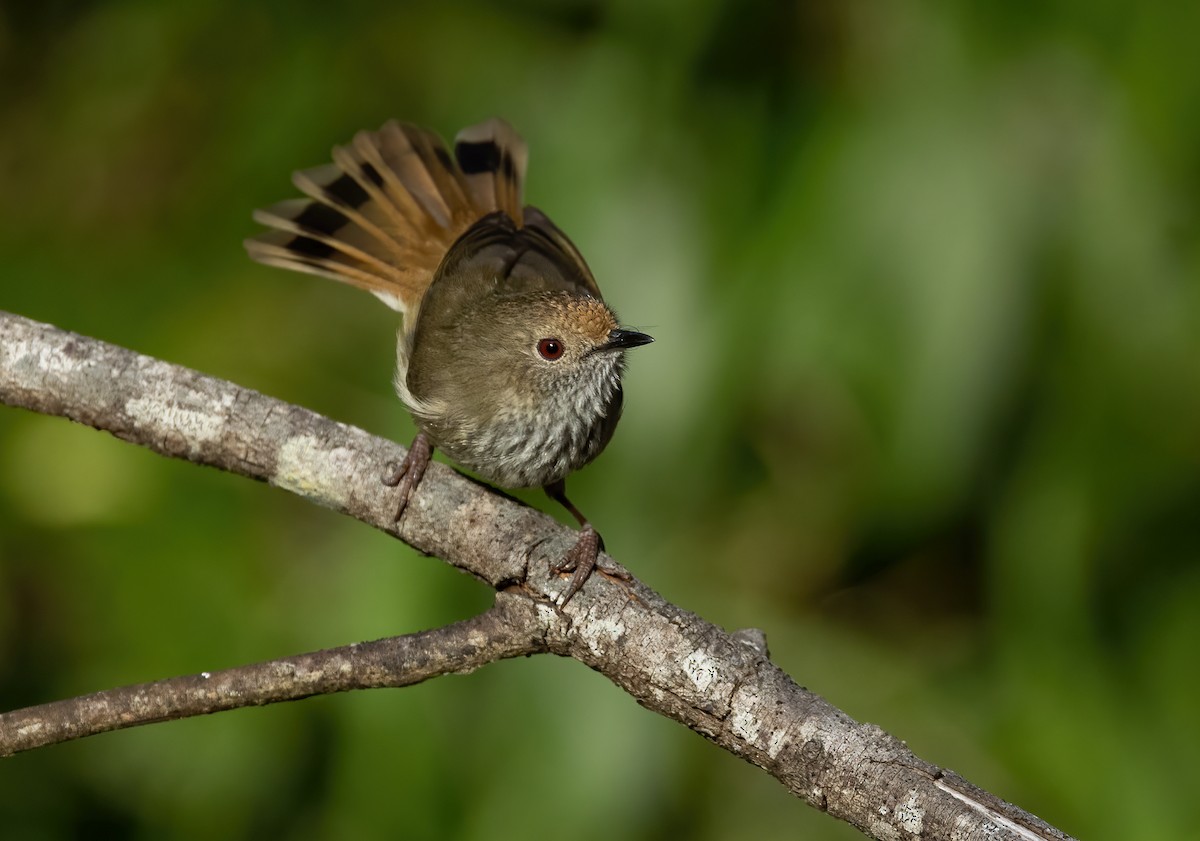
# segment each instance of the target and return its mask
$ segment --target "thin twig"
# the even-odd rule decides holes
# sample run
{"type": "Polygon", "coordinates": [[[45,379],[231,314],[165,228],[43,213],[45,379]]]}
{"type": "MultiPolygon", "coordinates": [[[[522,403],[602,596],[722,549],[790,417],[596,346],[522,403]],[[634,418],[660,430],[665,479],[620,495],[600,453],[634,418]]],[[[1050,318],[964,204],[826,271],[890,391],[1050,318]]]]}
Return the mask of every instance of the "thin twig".
{"type": "Polygon", "coordinates": [[[499,593],[496,606],[476,617],[432,630],[308,653],[219,671],[206,672],[116,688],[0,714],[0,756],[134,726],[359,689],[409,686],[440,675],[471,672],[487,663],[545,651],[545,640],[530,633],[529,602],[499,593]]]}

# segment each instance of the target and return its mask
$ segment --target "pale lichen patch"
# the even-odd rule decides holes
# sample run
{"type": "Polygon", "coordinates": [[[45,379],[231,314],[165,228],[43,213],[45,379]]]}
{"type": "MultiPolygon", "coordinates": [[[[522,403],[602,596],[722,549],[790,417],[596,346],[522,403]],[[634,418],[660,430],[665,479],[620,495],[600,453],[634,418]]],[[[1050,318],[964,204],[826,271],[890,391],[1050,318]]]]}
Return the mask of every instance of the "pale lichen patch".
{"type": "Polygon", "coordinates": [[[28,724],[23,725],[18,728],[18,734],[23,737],[30,736],[35,736],[41,733],[45,728],[45,724],[42,722],[33,722],[28,724]]]}
{"type": "Polygon", "coordinates": [[[787,722],[774,713],[770,707],[764,705],[751,685],[746,685],[738,688],[731,698],[729,720],[731,730],[738,736],[773,758],[777,757],[784,748],[794,740],[794,734],[787,728],[787,722]]]}
{"type": "Polygon", "coordinates": [[[189,453],[198,453],[200,444],[218,439],[225,422],[223,417],[169,403],[165,403],[151,397],[130,399],[125,406],[125,412],[134,422],[137,427],[157,426],[170,428],[175,431],[188,442],[189,453]]]}
{"type": "Polygon", "coordinates": [[[701,693],[705,692],[717,677],[718,665],[711,655],[703,649],[696,649],[683,661],[683,669],[689,678],[701,693]]]}
{"type": "Polygon", "coordinates": [[[200,399],[195,401],[195,405],[184,405],[177,397],[178,387],[169,380],[151,379],[143,395],[126,400],[124,411],[137,428],[166,429],[175,433],[188,444],[188,452],[192,455],[198,454],[202,445],[219,439],[227,423],[229,409],[233,404],[234,394],[224,393],[217,399],[200,399]]]}
{"type": "Polygon", "coordinates": [[[891,824],[883,820],[872,820],[868,829],[870,836],[881,841],[900,841],[901,836],[898,830],[891,824]]]}
{"type": "Polygon", "coordinates": [[[275,473],[271,483],[328,507],[340,507],[344,500],[346,476],[354,471],[354,454],[352,450],[342,447],[326,448],[326,443],[314,435],[302,434],[291,437],[280,447],[275,473]]]}
{"type": "Polygon", "coordinates": [[[904,802],[897,805],[895,809],[895,816],[900,825],[905,831],[917,836],[921,835],[923,828],[924,809],[919,804],[919,798],[916,790],[912,790],[904,802]]]}
{"type": "Polygon", "coordinates": [[[610,644],[618,641],[625,635],[627,628],[618,616],[598,617],[587,626],[583,636],[589,648],[593,653],[602,654],[610,644]]]}
{"type": "Polygon", "coordinates": [[[735,735],[750,743],[756,743],[762,727],[762,722],[756,712],[755,705],[751,704],[735,704],[730,717],[730,726],[735,735]]]}
{"type": "Polygon", "coordinates": [[[41,340],[19,339],[5,343],[5,350],[0,355],[0,364],[15,370],[25,369],[39,371],[50,377],[58,378],[72,374],[78,370],[93,364],[91,359],[67,352],[66,347],[41,340]]]}
{"type": "Polygon", "coordinates": [[[781,727],[773,730],[767,740],[766,751],[771,758],[776,758],[788,742],[787,733],[787,728],[781,727]]]}

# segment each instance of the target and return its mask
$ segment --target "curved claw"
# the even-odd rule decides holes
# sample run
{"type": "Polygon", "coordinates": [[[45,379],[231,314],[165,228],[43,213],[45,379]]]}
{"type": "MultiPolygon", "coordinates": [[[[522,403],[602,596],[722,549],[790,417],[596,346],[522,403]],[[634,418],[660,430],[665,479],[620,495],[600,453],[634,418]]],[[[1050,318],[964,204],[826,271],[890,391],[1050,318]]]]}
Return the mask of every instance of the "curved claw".
{"type": "Polygon", "coordinates": [[[398,522],[403,514],[417,486],[421,480],[432,458],[433,446],[429,438],[422,431],[414,439],[404,460],[398,465],[392,464],[390,471],[381,479],[384,484],[393,487],[398,487],[398,506],[392,522],[398,522]]]}
{"type": "Polygon", "coordinates": [[[597,560],[602,543],[600,536],[590,524],[584,526],[576,543],[559,561],[551,566],[551,573],[574,572],[558,602],[559,607],[565,607],[570,600],[583,586],[597,565],[597,560]]]}

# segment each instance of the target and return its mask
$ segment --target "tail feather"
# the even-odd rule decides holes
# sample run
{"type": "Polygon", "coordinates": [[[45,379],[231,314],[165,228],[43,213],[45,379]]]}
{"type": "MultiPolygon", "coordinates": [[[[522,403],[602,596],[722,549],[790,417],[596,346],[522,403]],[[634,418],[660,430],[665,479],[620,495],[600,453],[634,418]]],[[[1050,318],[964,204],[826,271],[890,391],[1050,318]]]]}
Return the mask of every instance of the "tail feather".
{"type": "Polygon", "coordinates": [[[307,198],[290,199],[254,213],[254,219],[269,230],[245,242],[250,256],[261,263],[334,279],[374,293],[392,307],[412,316],[448,249],[475,222],[498,209],[507,212],[519,226],[522,220],[521,191],[527,157],[525,144],[511,127],[497,119],[460,132],[454,159],[438,135],[413,125],[391,121],[375,132],[359,132],[349,144],[333,149],[333,163],[297,172],[292,181],[307,198]]]}
{"type": "MultiPolygon", "coordinates": [[[[246,243],[250,256],[258,262],[268,265],[323,277],[348,284],[373,293],[393,309],[403,311],[403,302],[389,290],[393,287],[374,273],[339,256],[318,256],[318,252],[308,257],[297,243],[297,237],[290,232],[278,230],[267,232],[246,243]]],[[[322,245],[311,240],[316,245],[322,245]]]]}
{"type": "Polygon", "coordinates": [[[506,211],[519,228],[523,223],[522,191],[529,152],[524,141],[508,123],[494,118],[483,123],[463,129],[455,138],[455,154],[459,167],[465,176],[467,186],[476,207],[506,211]]]}
{"type": "Polygon", "coordinates": [[[475,221],[482,208],[473,207],[465,192],[463,176],[456,168],[442,139],[430,131],[408,124],[391,121],[380,132],[383,142],[380,146],[386,160],[391,163],[409,190],[444,227],[455,227],[475,221]]]}
{"type": "MultiPolygon", "coordinates": [[[[345,213],[328,205],[301,199],[289,199],[253,213],[254,221],[280,232],[289,232],[327,246],[365,270],[384,280],[402,281],[402,271],[373,253],[382,242],[376,235],[377,228],[355,213],[345,213]]],[[[308,245],[309,257],[314,249],[308,245]]]]}
{"type": "Polygon", "coordinates": [[[409,179],[407,185],[383,160],[375,146],[371,145],[372,133],[360,132],[350,147],[337,147],[333,150],[334,164],[295,173],[293,180],[297,187],[318,202],[338,202],[338,197],[321,183],[336,173],[338,183],[347,179],[362,191],[353,195],[359,204],[351,208],[343,201],[338,205],[356,225],[375,236],[377,254],[397,268],[436,268],[443,249],[439,244],[448,234],[446,227],[438,223],[416,199],[416,191],[430,189],[409,179]]]}

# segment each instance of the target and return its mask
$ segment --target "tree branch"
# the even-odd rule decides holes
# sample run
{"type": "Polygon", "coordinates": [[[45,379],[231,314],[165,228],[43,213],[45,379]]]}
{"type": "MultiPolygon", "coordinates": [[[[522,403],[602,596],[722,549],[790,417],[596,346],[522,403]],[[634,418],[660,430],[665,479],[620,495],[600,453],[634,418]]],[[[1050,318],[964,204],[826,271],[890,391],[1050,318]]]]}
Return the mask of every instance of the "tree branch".
{"type": "MultiPolygon", "coordinates": [[[[562,611],[550,603],[567,583],[548,569],[573,541],[573,535],[550,518],[433,463],[401,521],[398,536],[420,550],[437,556],[500,590],[494,609],[474,619],[437,630],[200,676],[195,675],[62,701],[0,716],[0,755],[124,726],[355,688],[404,685],[452,671],[467,671],[497,659],[542,651],[573,657],[602,673],[647,707],[681,723],[772,774],[796,795],[878,839],[1066,839],[1060,830],[912,754],[903,743],[873,725],[861,724],[797,684],[770,661],[761,631],[727,632],[665,601],[638,581],[624,582],[596,574],[562,611]]],[[[162,453],[263,480],[392,533],[392,497],[380,478],[405,451],[391,442],[221,380],[13,315],[0,313],[0,401],[45,413],[62,415],[162,453]]]]}
{"type": "Polygon", "coordinates": [[[530,634],[529,600],[498,597],[495,607],[473,618],[436,629],[370,642],[360,643],[213,672],[207,672],[117,688],[32,707],[0,715],[0,756],[134,726],[359,689],[408,686],[449,673],[468,673],[491,662],[546,651],[545,640],[530,634]]]}

